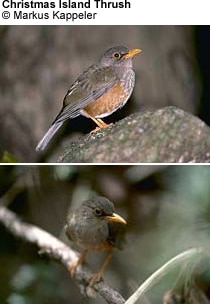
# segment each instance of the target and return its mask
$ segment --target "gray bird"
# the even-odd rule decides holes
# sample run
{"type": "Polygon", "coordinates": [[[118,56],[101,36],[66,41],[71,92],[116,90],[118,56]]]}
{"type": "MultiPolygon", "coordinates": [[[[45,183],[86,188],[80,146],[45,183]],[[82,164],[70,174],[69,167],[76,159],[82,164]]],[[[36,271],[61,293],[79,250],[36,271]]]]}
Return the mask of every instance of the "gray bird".
{"type": "Polygon", "coordinates": [[[118,239],[125,228],[126,221],[120,216],[114,212],[114,204],[104,197],[98,196],[85,201],[84,201],[79,208],[69,214],[65,228],[65,232],[68,238],[75,242],[83,251],[81,255],[78,260],[73,263],[70,269],[71,275],[73,276],[77,267],[84,262],[87,252],[91,250],[96,251],[109,251],[104,262],[100,269],[90,280],[90,286],[97,280],[101,279],[105,268],[109,261],[111,257],[111,251],[113,247],[119,247],[120,245],[118,239]]]}

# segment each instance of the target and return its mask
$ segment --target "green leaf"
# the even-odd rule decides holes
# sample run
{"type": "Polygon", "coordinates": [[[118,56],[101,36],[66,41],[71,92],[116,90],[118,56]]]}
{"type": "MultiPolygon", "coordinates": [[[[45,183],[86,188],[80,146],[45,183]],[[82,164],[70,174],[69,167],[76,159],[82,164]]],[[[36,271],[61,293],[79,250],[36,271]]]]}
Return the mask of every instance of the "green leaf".
{"type": "Polygon", "coordinates": [[[18,162],[17,158],[13,156],[13,155],[6,151],[2,154],[4,155],[0,158],[0,163],[16,163],[18,162]]]}

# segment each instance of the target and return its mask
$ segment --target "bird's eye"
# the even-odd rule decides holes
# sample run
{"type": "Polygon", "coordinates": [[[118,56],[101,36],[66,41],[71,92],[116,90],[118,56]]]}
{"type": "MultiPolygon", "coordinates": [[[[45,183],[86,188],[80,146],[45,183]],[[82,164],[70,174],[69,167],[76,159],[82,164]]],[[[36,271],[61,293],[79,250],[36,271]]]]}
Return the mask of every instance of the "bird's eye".
{"type": "Polygon", "coordinates": [[[98,208],[95,209],[95,214],[98,216],[102,215],[102,210],[98,208]]]}
{"type": "Polygon", "coordinates": [[[113,56],[115,59],[119,59],[121,56],[122,55],[118,52],[115,52],[113,55],[113,56]]]}

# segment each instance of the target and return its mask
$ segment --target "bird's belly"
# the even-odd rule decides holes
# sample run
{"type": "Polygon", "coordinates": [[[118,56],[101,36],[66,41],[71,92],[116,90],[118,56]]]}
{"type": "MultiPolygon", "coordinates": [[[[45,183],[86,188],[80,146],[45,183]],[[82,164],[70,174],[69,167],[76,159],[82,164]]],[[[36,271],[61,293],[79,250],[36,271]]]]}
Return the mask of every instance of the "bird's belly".
{"type": "Polygon", "coordinates": [[[84,248],[91,249],[97,249],[101,247],[103,247],[107,240],[108,236],[108,229],[107,225],[96,228],[95,228],[92,230],[89,228],[84,231],[80,231],[80,233],[78,237],[77,235],[76,241],[78,245],[84,248]]]}
{"type": "Polygon", "coordinates": [[[123,106],[127,101],[131,94],[130,90],[125,90],[122,85],[118,84],[117,84],[107,92],[104,94],[99,98],[85,107],[84,109],[85,111],[81,113],[81,114],[85,116],[89,116],[97,118],[102,118],[108,116],[123,106]]]}

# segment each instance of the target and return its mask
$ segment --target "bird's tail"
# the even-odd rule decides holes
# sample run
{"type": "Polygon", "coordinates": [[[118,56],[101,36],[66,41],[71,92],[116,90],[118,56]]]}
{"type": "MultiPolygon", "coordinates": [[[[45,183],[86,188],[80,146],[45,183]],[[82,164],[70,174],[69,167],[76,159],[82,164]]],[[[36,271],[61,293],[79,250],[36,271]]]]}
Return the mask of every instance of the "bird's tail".
{"type": "Polygon", "coordinates": [[[63,122],[58,122],[60,123],[54,123],[45,134],[36,147],[36,151],[40,151],[44,150],[47,146],[49,142],[54,135],[61,126],[62,126],[63,122]]]}

